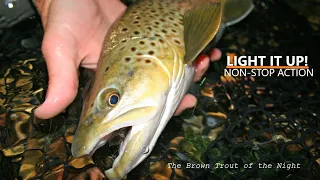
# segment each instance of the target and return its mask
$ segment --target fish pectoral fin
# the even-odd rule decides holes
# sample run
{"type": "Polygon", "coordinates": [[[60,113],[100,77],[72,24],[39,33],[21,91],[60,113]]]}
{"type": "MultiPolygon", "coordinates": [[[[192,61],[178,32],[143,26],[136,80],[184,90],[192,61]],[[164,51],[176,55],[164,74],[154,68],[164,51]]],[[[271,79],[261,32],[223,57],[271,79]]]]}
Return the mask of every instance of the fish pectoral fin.
{"type": "Polygon", "coordinates": [[[184,17],[184,33],[185,49],[186,53],[184,59],[184,64],[188,64],[196,59],[199,54],[208,44],[214,37],[218,30],[220,26],[222,18],[222,10],[221,3],[215,3],[211,2],[209,3],[205,3],[194,7],[187,12],[184,17]]]}
{"type": "Polygon", "coordinates": [[[253,10],[254,6],[252,0],[226,0],[223,10],[223,21],[227,27],[228,26],[229,26],[237,23],[249,15],[252,10],[253,10]]]}

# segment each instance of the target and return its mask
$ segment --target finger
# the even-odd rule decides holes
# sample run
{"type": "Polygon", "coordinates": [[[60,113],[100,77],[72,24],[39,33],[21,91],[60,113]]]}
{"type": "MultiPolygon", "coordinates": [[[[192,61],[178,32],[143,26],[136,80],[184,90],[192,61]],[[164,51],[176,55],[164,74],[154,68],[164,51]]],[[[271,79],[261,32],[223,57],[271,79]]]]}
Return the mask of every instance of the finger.
{"type": "Polygon", "coordinates": [[[193,82],[195,82],[200,81],[202,77],[209,67],[209,63],[210,63],[209,57],[205,55],[201,55],[196,62],[195,73],[193,80],[193,82]]]}
{"type": "Polygon", "coordinates": [[[53,0],[44,0],[46,1],[40,0],[34,0],[33,2],[38,12],[41,16],[42,23],[45,28],[47,23],[48,13],[49,7],[52,1],[53,0]]]}
{"type": "Polygon", "coordinates": [[[77,72],[78,64],[74,60],[76,57],[76,49],[75,42],[71,35],[60,29],[62,26],[52,26],[54,27],[49,27],[45,34],[43,42],[42,49],[46,62],[48,70],[49,80],[49,84],[48,89],[44,103],[38,107],[35,111],[36,116],[42,119],[47,119],[52,117],[58,114],[64,110],[74,99],[77,93],[78,85],[78,70],[77,72]]]}
{"type": "Polygon", "coordinates": [[[185,110],[189,108],[191,108],[195,106],[196,106],[197,102],[197,101],[196,97],[190,94],[186,94],[183,98],[180,104],[174,114],[174,116],[178,116],[179,115],[185,110]]]}
{"type": "Polygon", "coordinates": [[[220,59],[222,55],[222,53],[219,49],[215,48],[211,51],[210,60],[212,61],[216,61],[220,59]]]}

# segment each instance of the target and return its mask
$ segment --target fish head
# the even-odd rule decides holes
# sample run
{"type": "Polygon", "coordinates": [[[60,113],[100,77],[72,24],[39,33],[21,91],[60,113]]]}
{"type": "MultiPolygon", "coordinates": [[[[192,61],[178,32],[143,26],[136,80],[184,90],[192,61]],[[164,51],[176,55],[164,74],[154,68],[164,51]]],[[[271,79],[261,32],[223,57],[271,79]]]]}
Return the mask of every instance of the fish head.
{"type": "Polygon", "coordinates": [[[120,147],[119,155],[128,149],[124,148],[135,138],[135,143],[132,147],[131,152],[132,156],[136,156],[136,161],[142,161],[148,154],[141,153],[137,156],[138,151],[145,151],[140,148],[139,150],[133,148],[142,147],[146,147],[149,143],[158,140],[150,135],[156,131],[161,120],[164,106],[169,89],[169,79],[167,71],[158,63],[157,57],[141,53],[137,54],[132,52],[131,47],[139,44],[139,40],[133,40],[122,46],[117,47],[106,53],[103,53],[99,62],[97,71],[93,83],[85,100],[80,120],[72,144],[71,150],[74,157],[78,157],[89,154],[93,154],[96,150],[104,145],[118,130],[126,128],[127,134],[120,147]],[[136,140],[143,136],[143,140],[136,140]],[[148,125],[149,129],[143,129],[148,125]],[[135,134],[140,133],[138,138],[135,134]]]}

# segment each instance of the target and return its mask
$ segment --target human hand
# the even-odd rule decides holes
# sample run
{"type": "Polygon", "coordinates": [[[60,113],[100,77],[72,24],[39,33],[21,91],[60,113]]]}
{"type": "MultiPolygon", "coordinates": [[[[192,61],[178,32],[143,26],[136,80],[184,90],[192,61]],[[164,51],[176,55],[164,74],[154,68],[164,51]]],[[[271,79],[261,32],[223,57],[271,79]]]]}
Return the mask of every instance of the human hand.
{"type": "Polygon", "coordinates": [[[35,110],[35,115],[42,119],[48,119],[62,112],[74,99],[77,93],[78,87],[78,67],[81,66],[91,69],[95,69],[100,55],[105,35],[113,22],[122,15],[127,7],[118,0],[94,0],[90,1],[86,0],[79,0],[75,1],[65,0],[35,0],[34,2],[41,17],[43,26],[45,31],[42,46],[42,50],[48,70],[49,80],[49,85],[45,102],[35,110]]]}
{"type": "MultiPolygon", "coordinates": [[[[42,119],[47,119],[53,117],[63,111],[74,99],[77,94],[78,86],[78,70],[79,66],[91,69],[95,69],[100,55],[105,35],[113,22],[114,22],[126,11],[126,6],[118,0],[94,0],[90,1],[84,0],[71,1],[61,0],[33,0],[41,17],[45,32],[42,45],[42,51],[47,65],[49,77],[49,85],[45,102],[35,110],[35,115],[42,119]]],[[[207,56],[202,56],[197,64],[194,82],[199,81],[209,66],[210,60],[220,60],[221,52],[215,48],[210,58],[207,56]]],[[[186,94],[174,115],[179,115],[183,110],[195,106],[196,102],[196,98],[192,95],[186,94]]]]}

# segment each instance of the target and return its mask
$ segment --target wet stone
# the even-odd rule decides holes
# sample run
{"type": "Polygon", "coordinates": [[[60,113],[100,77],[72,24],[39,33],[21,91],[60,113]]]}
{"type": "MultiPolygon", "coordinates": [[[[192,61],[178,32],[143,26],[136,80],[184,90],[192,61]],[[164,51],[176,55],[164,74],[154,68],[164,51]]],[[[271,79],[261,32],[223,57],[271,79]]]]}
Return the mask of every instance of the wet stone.
{"type": "Polygon", "coordinates": [[[40,163],[43,163],[44,159],[44,154],[39,150],[29,150],[24,153],[24,159],[22,160],[22,164],[20,168],[19,175],[20,176],[24,179],[29,179],[38,175],[37,170],[38,172],[38,167],[40,163]]]}
{"type": "Polygon", "coordinates": [[[53,171],[46,172],[43,176],[44,180],[62,180],[63,178],[64,169],[63,168],[53,171]]]}
{"type": "Polygon", "coordinates": [[[20,163],[20,161],[24,158],[20,157],[14,157],[13,159],[12,157],[12,162],[16,163],[20,163]]]}
{"type": "Polygon", "coordinates": [[[77,158],[72,158],[69,162],[68,164],[74,168],[79,169],[84,168],[86,166],[92,164],[90,165],[94,164],[94,163],[92,159],[92,157],[88,156],[83,156],[85,157],[77,158]]]}
{"type": "Polygon", "coordinates": [[[29,103],[31,100],[31,98],[27,96],[19,96],[19,95],[15,97],[11,100],[18,105],[18,104],[29,103]]]}
{"type": "Polygon", "coordinates": [[[77,125],[75,124],[73,125],[68,128],[67,129],[64,135],[66,142],[71,144],[73,140],[73,137],[75,133],[77,125]]]}
{"type": "Polygon", "coordinates": [[[21,44],[23,47],[28,49],[39,48],[41,44],[41,40],[40,40],[35,37],[30,37],[32,38],[23,39],[21,42],[21,44]]]}
{"type": "Polygon", "coordinates": [[[56,166],[58,166],[65,163],[67,160],[66,145],[65,147],[64,139],[65,138],[61,137],[57,139],[52,141],[50,145],[49,143],[48,146],[44,148],[44,150],[46,157],[46,163],[49,163],[53,169],[56,166]]]}
{"type": "Polygon", "coordinates": [[[2,97],[0,100],[0,104],[4,104],[5,100],[4,96],[8,93],[7,92],[6,86],[2,85],[0,85],[0,94],[2,97]]]}
{"type": "Polygon", "coordinates": [[[219,119],[216,117],[211,116],[207,116],[207,120],[206,118],[207,121],[207,125],[210,127],[216,127],[219,123],[219,119]]]}
{"type": "Polygon", "coordinates": [[[4,152],[4,156],[6,156],[10,157],[22,154],[25,150],[25,146],[23,144],[19,144],[19,145],[14,146],[3,149],[2,150],[3,154],[4,152]]]}
{"type": "Polygon", "coordinates": [[[15,145],[20,142],[24,140],[28,137],[28,134],[30,126],[29,120],[30,116],[27,114],[23,112],[17,112],[9,115],[8,128],[8,136],[6,139],[6,143],[8,146],[15,145]]]}
{"type": "Polygon", "coordinates": [[[31,82],[32,77],[24,77],[26,78],[21,78],[16,81],[16,88],[18,88],[26,85],[33,82],[31,82]]]}
{"type": "Polygon", "coordinates": [[[99,168],[95,167],[91,167],[89,168],[79,172],[75,172],[69,171],[66,178],[67,180],[78,179],[88,179],[103,180],[106,178],[99,168]]]}
{"type": "Polygon", "coordinates": [[[45,145],[47,143],[45,138],[36,138],[34,139],[28,140],[26,149],[28,150],[37,149],[42,149],[45,145]]]}
{"type": "Polygon", "coordinates": [[[26,115],[22,117],[22,118],[26,119],[30,117],[29,113],[31,112],[32,108],[35,108],[35,106],[29,103],[23,103],[23,102],[20,104],[11,104],[13,108],[9,111],[12,112],[14,114],[16,112],[22,112],[24,111],[26,115]],[[27,116],[29,117],[26,117],[27,116]]]}
{"type": "Polygon", "coordinates": [[[218,127],[213,128],[215,129],[210,129],[210,131],[207,137],[208,137],[211,142],[213,142],[217,137],[220,133],[222,133],[225,128],[225,127],[226,126],[222,125],[218,127]]]}
{"type": "Polygon", "coordinates": [[[5,107],[1,105],[0,106],[0,126],[4,126],[2,127],[6,126],[7,122],[6,123],[7,119],[7,111],[5,107]]]}

